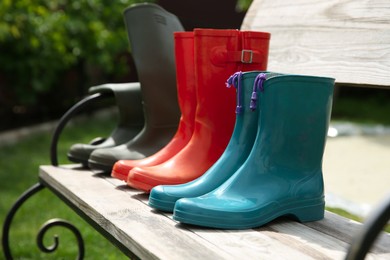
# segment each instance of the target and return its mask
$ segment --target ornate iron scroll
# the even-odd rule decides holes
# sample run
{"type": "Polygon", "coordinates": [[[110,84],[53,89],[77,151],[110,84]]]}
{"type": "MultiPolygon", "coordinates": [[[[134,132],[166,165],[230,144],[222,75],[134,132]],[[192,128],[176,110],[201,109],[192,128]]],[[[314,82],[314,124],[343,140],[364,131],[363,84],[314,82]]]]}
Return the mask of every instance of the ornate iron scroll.
{"type": "MultiPolygon", "coordinates": [[[[38,233],[37,238],[37,244],[39,248],[42,252],[51,253],[57,249],[59,244],[59,240],[58,236],[54,236],[54,245],[47,247],[43,244],[43,239],[47,231],[51,228],[55,226],[60,226],[69,229],[75,236],[77,240],[78,246],[78,254],[77,259],[83,259],[84,255],[84,242],[81,235],[79,231],[75,226],[68,222],[64,220],[60,219],[52,219],[43,224],[38,233]]],[[[37,183],[31,187],[23,193],[13,205],[9,211],[4,222],[3,226],[2,243],[4,254],[5,259],[9,260],[13,259],[10,247],[9,240],[9,233],[13,218],[18,210],[24,203],[28,199],[46,187],[42,183],[37,183]]]]}

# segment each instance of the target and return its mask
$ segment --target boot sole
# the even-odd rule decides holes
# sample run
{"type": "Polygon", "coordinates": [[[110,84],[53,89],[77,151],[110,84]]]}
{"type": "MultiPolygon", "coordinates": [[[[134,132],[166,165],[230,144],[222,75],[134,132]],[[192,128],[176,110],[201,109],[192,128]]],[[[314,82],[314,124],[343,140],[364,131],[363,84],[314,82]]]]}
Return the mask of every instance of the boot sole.
{"type": "Polygon", "coordinates": [[[229,229],[248,229],[262,226],[279,217],[284,216],[303,223],[304,222],[318,221],[324,218],[324,212],[325,204],[322,199],[318,199],[314,200],[300,200],[299,203],[286,203],[278,207],[268,214],[262,216],[257,213],[257,217],[254,212],[234,212],[238,216],[243,216],[247,215],[248,217],[240,219],[236,217],[230,217],[231,213],[224,214],[222,211],[219,216],[199,215],[186,212],[187,211],[174,210],[173,219],[182,223],[202,226],[214,228],[229,229]],[[301,206],[297,205],[292,207],[292,204],[300,204],[301,206]],[[256,216],[250,216],[251,214],[256,216]]]}
{"type": "Polygon", "coordinates": [[[111,174],[112,169],[113,165],[107,165],[99,163],[98,163],[94,161],[89,160],[88,162],[88,166],[89,168],[103,171],[105,173],[109,173],[111,174]]]}
{"type": "Polygon", "coordinates": [[[153,208],[159,210],[166,212],[168,212],[172,213],[174,209],[174,206],[176,201],[173,202],[164,200],[160,200],[149,197],[148,205],[153,208]]]}
{"type": "Polygon", "coordinates": [[[81,158],[73,156],[69,154],[67,154],[67,158],[71,161],[73,162],[82,164],[83,168],[88,168],[88,159],[81,158]]]}

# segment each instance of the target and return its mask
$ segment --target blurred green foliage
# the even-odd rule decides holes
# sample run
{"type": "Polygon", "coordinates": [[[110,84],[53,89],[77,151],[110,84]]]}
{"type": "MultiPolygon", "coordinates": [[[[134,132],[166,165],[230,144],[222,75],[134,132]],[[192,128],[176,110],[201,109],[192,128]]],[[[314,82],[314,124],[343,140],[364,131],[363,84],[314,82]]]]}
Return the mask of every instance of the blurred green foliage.
{"type": "Polygon", "coordinates": [[[237,2],[236,9],[240,11],[247,11],[249,8],[252,2],[252,0],[237,0],[237,2]]]}
{"type": "Polygon", "coordinates": [[[106,74],[123,74],[128,70],[125,60],[118,60],[118,56],[128,50],[128,42],[122,14],[126,7],[136,2],[151,2],[151,0],[121,0],[117,1],[105,0],[1,0],[0,9],[0,67],[1,76],[5,77],[7,85],[11,88],[19,102],[30,104],[36,102],[36,95],[56,88],[56,83],[62,80],[64,73],[72,67],[87,63],[98,67],[106,74]]]}

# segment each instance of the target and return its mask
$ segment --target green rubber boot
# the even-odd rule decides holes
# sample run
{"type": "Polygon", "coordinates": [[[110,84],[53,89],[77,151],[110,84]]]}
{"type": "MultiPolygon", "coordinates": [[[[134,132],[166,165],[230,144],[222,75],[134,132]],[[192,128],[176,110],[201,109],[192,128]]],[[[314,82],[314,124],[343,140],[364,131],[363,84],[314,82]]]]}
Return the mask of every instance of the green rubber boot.
{"type": "MultiPolygon", "coordinates": [[[[173,218],[184,223],[223,229],[243,229],[261,226],[280,216],[288,216],[301,222],[321,220],[324,215],[324,194],[322,170],[322,160],[330,117],[331,113],[334,79],[321,77],[294,75],[266,75],[260,72],[254,83],[254,92],[251,107],[259,109],[259,118],[255,143],[246,161],[226,182],[210,193],[194,198],[183,198],[177,201],[175,205],[173,218]]],[[[243,80],[249,74],[243,73],[243,80]]]]}
{"type": "Polygon", "coordinates": [[[233,133],[228,145],[224,152],[215,164],[200,177],[188,183],[177,185],[161,185],[154,187],[151,191],[149,198],[149,206],[160,210],[172,212],[175,204],[178,199],[185,198],[190,198],[200,196],[213,190],[219,186],[229,178],[244,163],[252,148],[255,140],[256,134],[258,115],[258,110],[250,111],[249,104],[252,92],[253,82],[258,73],[246,73],[245,81],[242,78],[242,72],[237,72],[229,78],[227,84],[232,85],[236,88],[237,105],[236,110],[236,119],[233,133]]]}

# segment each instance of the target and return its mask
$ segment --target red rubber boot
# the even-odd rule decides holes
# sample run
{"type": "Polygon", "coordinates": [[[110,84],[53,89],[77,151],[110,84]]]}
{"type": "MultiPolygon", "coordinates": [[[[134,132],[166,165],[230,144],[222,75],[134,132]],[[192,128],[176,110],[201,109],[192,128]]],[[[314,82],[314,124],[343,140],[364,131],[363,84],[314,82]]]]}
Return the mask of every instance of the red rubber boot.
{"type": "Polygon", "coordinates": [[[155,154],[146,158],[138,160],[120,160],[115,163],[111,175],[114,177],[126,181],[129,171],[135,167],[153,166],[164,162],[172,157],[187,145],[194,131],[196,106],[197,104],[195,88],[194,61],[194,47],[193,32],[176,32],[174,35],[176,71],[178,98],[180,109],[182,114],[180,120],[178,129],[175,135],[167,145],[155,154]]]}
{"type": "Polygon", "coordinates": [[[236,94],[232,91],[225,88],[225,80],[236,71],[265,70],[267,65],[269,42],[270,34],[258,32],[241,32],[237,30],[194,29],[194,51],[197,105],[195,120],[195,129],[190,141],[179,153],[163,163],[155,166],[145,167],[136,167],[131,170],[128,176],[127,182],[129,186],[148,192],[155,186],[163,184],[179,184],[188,182],[202,175],[221,155],[225,149],[231,137],[234,126],[235,118],[236,94]]]}

